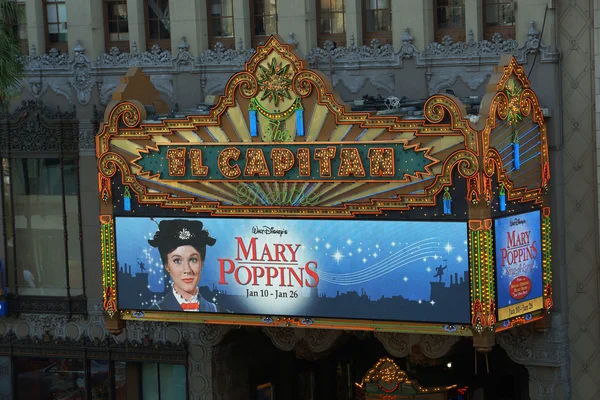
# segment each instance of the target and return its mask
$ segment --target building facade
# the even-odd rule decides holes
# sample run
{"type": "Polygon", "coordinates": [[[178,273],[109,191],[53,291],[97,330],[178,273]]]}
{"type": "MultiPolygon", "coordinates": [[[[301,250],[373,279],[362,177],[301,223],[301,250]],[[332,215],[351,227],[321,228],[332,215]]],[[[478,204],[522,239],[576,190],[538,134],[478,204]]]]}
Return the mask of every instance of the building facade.
{"type": "MultiPolygon", "coordinates": [[[[93,398],[138,398],[140,391],[155,390],[163,398],[233,398],[229,388],[247,384],[230,361],[239,342],[225,340],[242,334],[235,326],[129,322],[122,334],[111,336],[105,322],[102,302],[99,203],[94,139],[106,106],[130,66],[139,66],[156,87],[167,110],[176,115],[206,110],[223,91],[229,78],[252,56],[255,47],[276,32],[299,50],[311,65],[329,77],[342,99],[360,107],[388,98],[388,106],[419,116],[419,104],[435,93],[451,93],[476,107],[502,54],[513,54],[524,67],[546,113],[552,172],[554,307],[550,324],[542,331],[527,326],[497,336],[497,345],[513,362],[526,366],[530,399],[593,399],[600,395],[600,334],[599,309],[597,179],[595,103],[600,75],[594,65],[599,50],[593,21],[599,6],[590,0],[447,1],[313,0],[288,1],[212,0],[19,0],[27,17],[17,26],[27,65],[26,75],[9,108],[2,111],[3,233],[2,255],[10,315],[0,320],[0,396],[14,399],[41,379],[38,371],[48,368],[45,377],[56,377],[52,369],[70,371],[65,383],[93,398]],[[140,381],[141,389],[122,382],[140,381]]],[[[246,334],[269,339],[276,349],[304,354],[306,359],[330,350],[343,332],[266,328],[246,334]]],[[[409,334],[376,334],[388,353],[397,357],[417,357],[407,349],[417,343],[428,358],[441,358],[455,346],[454,341],[409,334]]],[[[240,366],[249,360],[238,354],[240,366]]],[[[157,106],[157,114],[168,113],[157,106]]]]}

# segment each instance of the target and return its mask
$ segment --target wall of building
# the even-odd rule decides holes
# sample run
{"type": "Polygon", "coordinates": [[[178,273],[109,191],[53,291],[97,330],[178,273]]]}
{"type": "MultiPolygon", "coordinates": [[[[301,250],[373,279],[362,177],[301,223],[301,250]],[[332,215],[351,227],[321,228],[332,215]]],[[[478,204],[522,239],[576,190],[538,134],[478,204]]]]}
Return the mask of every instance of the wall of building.
{"type": "MultiPolygon", "coordinates": [[[[518,0],[515,41],[483,42],[482,8],[476,0],[465,0],[469,10],[466,16],[467,43],[434,43],[434,0],[419,2],[408,0],[392,1],[392,46],[372,46],[362,40],[362,9],[356,0],[347,0],[346,45],[333,50],[317,47],[317,16],[314,1],[280,1],[278,25],[279,35],[297,47],[311,65],[330,77],[342,98],[349,101],[368,95],[396,96],[417,99],[450,89],[462,97],[481,95],[501,53],[512,53],[523,63],[542,106],[552,111],[548,122],[551,150],[552,179],[554,288],[555,311],[550,329],[545,333],[537,333],[525,328],[502,335],[498,341],[514,360],[528,366],[531,379],[530,393],[533,399],[564,399],[592,399],[600,396],[600,319],[598,306],[597,231],[597,167],[594,100],[600,100],[599,42],[593,22],[600,6],[590,0],[518,0]]],[[[147,50],[142,0],[128,0],[130,52],[107,51],[100,2],[95,0],[66,0],[69,23],[69,53],[65,55],[46,53],[43,10],[40,0],[25,0],[29,46],[28,72],[14,105],[25,99],[41,100],[50,107],[58,105],[64,110],[75,105],[79,121],[80,189],[85,277],[88,299],[95,305],[102,298],[96,162],[94,155],[94,109],[101,114],[117,84],[130,65],[140,65],[172,108],[194,108],[210,94],[220,94],[230,76],[241,68],[253,51],[250,47],[250,10],[245,0],[234,0],[236,49],[209,48],[206,0],[174,0],[171,5],[171,49],[147,50]]],[[[211,335],[220,335],[209,328],[177,327],[173,329],[190,329],[190,333],[181,333],[179,341],[188,338],[190,363],[189,377],[191,398],[210,398],[212,391],[206,364],[210,358],[211,335]]],[[[4,335],[32,317],[22,314],[19,319],[8,321],[0,332],[4,335]]],[[[165,325],[149,324],[143,327],[134,324],[127,332],[140,328],[156,336],[165,325]]],[[[75,320],[75,324],[86,326],[91,320],[100,327],[102,318],[98,313],[86,321],[75,320]]],[[[96,335],[83,328],[80,337],[96,335]]],[[[132,341],[142,340],[133,334],[132,341]]]]}

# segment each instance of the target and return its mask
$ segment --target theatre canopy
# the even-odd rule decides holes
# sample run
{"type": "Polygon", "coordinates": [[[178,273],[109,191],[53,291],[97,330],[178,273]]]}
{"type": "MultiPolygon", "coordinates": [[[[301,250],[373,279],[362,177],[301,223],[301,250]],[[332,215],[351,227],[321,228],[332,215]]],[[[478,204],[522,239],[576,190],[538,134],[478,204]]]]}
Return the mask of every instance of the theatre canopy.
{"type": "Polygon", "coordinates": [[[468,116],[459,99],[446,95],[434,95],[425,102],[422,120],[354,112],[336,96],[326,75],[311,69],[292,47],[272,36],[227,83],[224,93],[206,115],[149,117],[147,104],[159,109],[165,107],[147,78],[134,70],[116,93],[97,136],[98,188],[101,205],[104,307],[115,330],[127,320],[182,321],[210,323],[435,333],[480,337],[543,318],[552,305],[550,241],[550,212],[546,195],[550,178],[546,127],[538,101],[523,70],[513,57],[503,57],[489,83],[478,116],[468,116]],[[178,267],[169,260],[179,256],[178,267]]]}

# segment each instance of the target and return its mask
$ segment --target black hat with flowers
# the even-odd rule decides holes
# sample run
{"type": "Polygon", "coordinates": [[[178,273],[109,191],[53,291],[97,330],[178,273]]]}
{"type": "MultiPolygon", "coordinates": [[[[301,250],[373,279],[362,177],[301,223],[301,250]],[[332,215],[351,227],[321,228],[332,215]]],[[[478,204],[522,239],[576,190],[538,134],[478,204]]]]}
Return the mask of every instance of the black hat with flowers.
{"type": "Polygon", "coordinates": [[[158,230],[155,234],[153,239],[149,239],[148,243],[159,250],[163,263],[166,263],[167,255],[178,247],[188,245],[193,246],[200,254],[202,260],[205,260],[206,246],[212,246],[216,243],[216,239],[210,237],[209,232],[203,228],[203,223],[198,221],[179,219],[174,220],[162,220],[158,225],[158,230]]]}

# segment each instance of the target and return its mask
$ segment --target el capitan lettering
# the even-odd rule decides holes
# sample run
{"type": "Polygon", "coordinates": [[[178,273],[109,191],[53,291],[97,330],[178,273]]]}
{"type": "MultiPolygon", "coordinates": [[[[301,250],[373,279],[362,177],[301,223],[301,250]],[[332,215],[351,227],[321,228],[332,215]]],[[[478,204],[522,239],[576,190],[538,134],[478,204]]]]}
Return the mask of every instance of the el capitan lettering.
{"type": "Polygon", "coordinates": [[[154,147],[141,150],[135,162],[143,175],[158,176],[160,180],[189,181],[239,181],[292,181],[296,182],[339,181],[406,181],[408,177],[420,173],[428,173],[428,167],[438,162],[428,154],[428,149],[421,149],[414,147],[405,148],[403,143],[384,143],[370,142],[346,144],[321,142],[288,142],[284,144],[279,141],[266,144],[257,143],[172,145],[159,143],[154,147]]]}

